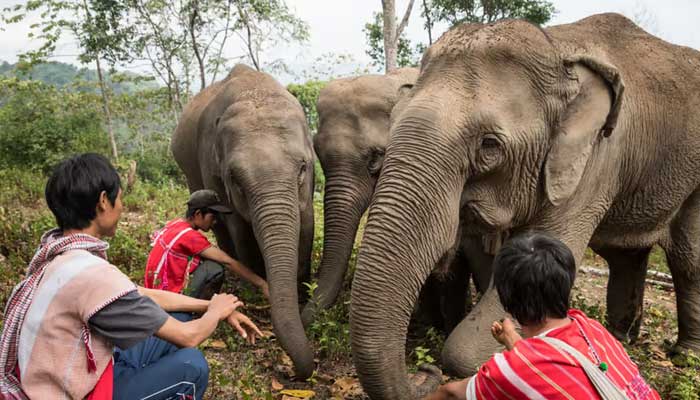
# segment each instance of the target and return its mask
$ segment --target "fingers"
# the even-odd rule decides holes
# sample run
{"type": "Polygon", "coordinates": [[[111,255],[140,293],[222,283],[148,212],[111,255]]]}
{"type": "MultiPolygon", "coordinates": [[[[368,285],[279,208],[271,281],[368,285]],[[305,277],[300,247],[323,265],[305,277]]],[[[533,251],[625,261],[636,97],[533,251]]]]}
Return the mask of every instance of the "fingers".
{"type": "Polygon", "coordinates": [[[244,303],[242,301],[238,300],[231,305],[232,308],[231,313],[239,308],[244,307],[244,303]]]}
{"type": "Polygon", "coordinates": [[[503,328],[507,330],[515,330],[515,325],[511,319],[507,318],[503,320],[503,328]]]}
{"type": "Polygon", "coordinates": [[[494,321],[491,327],[491,331],[493,336],[499,336],[503,331],[503,327],[498,321],[494,321]]]}
{"type": "Polygon", "coordinates": [[[245,329],[241,326],[240,321],[236,318],[232,318],[231,323],[231,324],[238,332],[244,339],[247,339],[247,333],[245,329]]]}
{"type": "Polygon", "coordinates": [[[241,314],[239,322],[244,326],[248,333],[248,342],[251,344],[255,344],[256,337],[263,337],[262,333],[254,323],[246,316],[241,314]]]}

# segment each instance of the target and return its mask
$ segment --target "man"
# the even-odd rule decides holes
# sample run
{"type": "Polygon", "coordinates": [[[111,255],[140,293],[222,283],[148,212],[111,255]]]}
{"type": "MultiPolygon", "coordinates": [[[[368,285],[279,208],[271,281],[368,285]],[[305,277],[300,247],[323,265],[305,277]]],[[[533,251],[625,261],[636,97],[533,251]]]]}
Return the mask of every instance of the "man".
{"type": "Polygon", "coordinates": [[[61,162],[54,170],[45,188],[46,201],[59,227],[44,233],[38,250],[29,265],[26,278],[15,288],[7,304],[0,346],[0,399],[49,399],[60,398],[83,399],[164,399],[180,396],[201,399],[208,383],[208,365],[202,353],[194,348],[212,334],[220,320],[226,320],[251,341],[259,331],[249,319],[235,309],[243,305],[235,296],[228,294],[217,295],[207,301],[168,292],[137,287],[121,272],[106,260],[107,243],[101,240],[115,234],[122,210],[120,179],[112,165],[101,155],[85,154],[61,162]],[[201,313],[201,318],[193,320],[186,313],[201,313]],[[171,316],[165,312],[182,312],[171,316]]]}
{"type": "Polygon", "coordinates": [[[603,399],[611,398],[659,399],[659,395],[646,383],[620,343],[596,321],[586,317],[583,312],[569,308],[569,299],[575,276],[575,261],[568,247],[557,240],[544,235],[535,233],[515,237],[505,244],[494,260],[494,281],[500,300],[506,311],[516,318],[522,328],[523,338],[515,329],[515,325],[508,319],[492,324],[493,337],[506,347],[506,351],[496,354],[480,368],[477,374],[471,378],[446,384],[427,399],[432,400],[457,399],[603,399]]]}
{"type": "Polygon", "coordinates": [[[145,277],[145,286],[189,295],[196,298],[206,299],[219,290],[224,280],[224,265],[236,275],[240,276],[259,288],[266,298],[270,298],[267,282],[244,265],[232,258],[222,250],[212,245],[200,231],[208,232],[220,218],[220,214],[232,213],[231,209],[222,204],[216,192],[209,190],[200,190],[192,193],[187,203],[188,208],[184,219],[180,218],[168,222],[164,228],[154,233],[151,251],[147,263],[145,277]]]}

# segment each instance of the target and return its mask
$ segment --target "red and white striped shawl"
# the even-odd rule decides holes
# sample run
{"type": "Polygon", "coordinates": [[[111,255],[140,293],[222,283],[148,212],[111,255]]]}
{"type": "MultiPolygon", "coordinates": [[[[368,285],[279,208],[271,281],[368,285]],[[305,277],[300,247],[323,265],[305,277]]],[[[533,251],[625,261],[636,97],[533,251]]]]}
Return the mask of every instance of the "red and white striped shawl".
{"type": "MultiPolygon", "coordinates": [[[[540,399],[601,399],[581,366],[570,355],[535,337],[518,341],[512,350],[495,354],[467,384],[467,400],[476,400],[507,399],[511,400],[540,399]]],[[[640,375],[637,367],[629,357],[620,343],[598,322],[587,317],[580,310],[569,310],[569,317],[573,319],[573,323],[550,331],[545,335],[565,341],[597,365],[596,359],[581,330],[583,331],[601,360],[608,365],[606,376],[632,400],[656,400],[660,397],[644,380],[640,375]]]]}
{"type": "Polygon", "coordinates": [[[0,399],[85,398],[93,389],[111,360],[113,345],[100,335],[91,335],[87,321],[98,311],[118,298],[136,289],[135,285],[122,273],[103,258],[108,244],[87,235],[62,236],[55,230],[46,233],[42,240],[42,245],[30,264],[27,279],[17,286],[8,303],[2,341],[0,399]]]}

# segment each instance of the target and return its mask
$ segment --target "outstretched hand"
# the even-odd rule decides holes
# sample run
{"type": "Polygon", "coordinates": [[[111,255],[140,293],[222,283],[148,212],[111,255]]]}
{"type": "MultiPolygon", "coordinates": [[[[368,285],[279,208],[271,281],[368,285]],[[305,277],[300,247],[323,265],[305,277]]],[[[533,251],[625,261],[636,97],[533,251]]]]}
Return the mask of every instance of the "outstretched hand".
{"type": "Polygon", "coordinates": [[[509,318],[505,318],[502,322],[494,321],[491,328],[491,332],[495,340],[501,344],[506,347],[507,350],[512,350],[516,342],[522,339],[522,338],[517,332],[514,324],[509,318]]]}
{"type": "Polygon", "coordinates": [[[250,344],[255,344],[256,337],[263,337],[262,333],[254,323],[245,315],[237,311],[234,311],[228,316],[227,321],[232,327],[236,329],[243,338],[250,344]]]}
{"type": "Polygon", "coordinates": [[[210,302],[208,307],[207,312],[211,312],[218,316],[219,320],[223,320],[232,313],[238,308],[244,306],[244,303],[235,296],[230,294],[214,294],[210,302]]]}

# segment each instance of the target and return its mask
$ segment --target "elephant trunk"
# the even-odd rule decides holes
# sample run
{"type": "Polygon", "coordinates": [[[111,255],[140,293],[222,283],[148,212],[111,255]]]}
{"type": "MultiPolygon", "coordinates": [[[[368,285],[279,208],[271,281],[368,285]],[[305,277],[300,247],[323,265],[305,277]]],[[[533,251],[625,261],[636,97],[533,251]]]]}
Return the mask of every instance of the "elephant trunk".
{"type": "Polygon", "coordinates": [[[300,226],[300,216],[296,188],[283,187],[286,183],[274,184],[266,181],[266,188],[278,186],[278,190],[251,191],[251,218],[255,235],[263,256],[270,290],[271,314],[274,331],[281,345],[293,361],[297,377],[306,378],[311,376],[314,369],[313,352],[306,337],[301,321],[298,306],[297,280],[298,264],[298,249],[300,226]]]}
{"type": "Polygon", "coordinates": [[[344,278],[352,251],[359,223],[371,197],[372,190],[368,182],[360,180],[347,173],[327,175],[324,199],[324,240],[323,255],[319,271],[318,285],[313,297],[303,310],[302,319],[305,326],[312,322],[318,311],[329,307],[333,304],[342,288],[344,278]]]}
{"type": "Polygon", "coordinates": [[[408,324],[421,288],[437,262],[448,253],[455,243],[458,229],[459,201],[464,182],[460,159],[456,147],[437,142],[436,135],[429,118],[422,119],[413,116],[404,119],[397,128],[390,144],[369,215],[354,277],[351,304],[351,325],[353,357],[362,386],[372,399],[411,399],[420,398],[435,389],[440,380],[438,376],[429,376],[421,386],[415,387],[409,384],[405,362],[405,346],[408,324]],[[426,138],[431,143],[418,142],[417,137],[426,138]]]}

